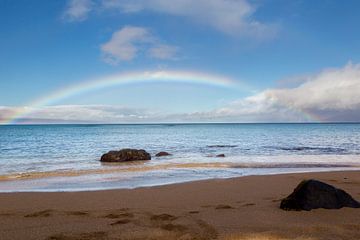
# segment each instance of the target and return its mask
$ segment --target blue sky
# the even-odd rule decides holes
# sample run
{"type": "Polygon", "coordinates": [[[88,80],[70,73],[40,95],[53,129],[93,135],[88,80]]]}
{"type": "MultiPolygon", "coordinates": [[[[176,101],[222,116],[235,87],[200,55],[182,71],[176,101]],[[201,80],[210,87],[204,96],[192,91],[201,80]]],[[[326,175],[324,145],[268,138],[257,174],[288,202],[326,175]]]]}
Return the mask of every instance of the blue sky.
{"type": "Polygon", "coordinates": [[[360,2],[327,0],[320,1],[250,0],[201,0],[197,1],[183,0],[88,0],[52,1],[0,0],[0,109],[0,117],[6,119],[8,113],[30,105],[33,100],[65,87],[92,79],[119,73],[139,71],[193,71],[224,76],[251,86],[252,91],[193,84],[175,83],[133,84],[108,88],[72,96],[55,103],[53,107],[39,106],[26,118],[68,121],[89,121],[81,116],[102,106],[108,118],[97,120],[107,122],[136,122],[145,115],[149,121],[229,121],[311,121],[315,120],[334,121],[358,121],[360,100],[356,93],[360,88],[359,78],[360,46],[360,33],[358,29],[360,2]],[[108,112],[109,106],[116,109],[114,117],[108,112]],[[124,108],[133,113],[128,116],[124,113],[124,108]],[[62,116],[69,116],[64,119],[56,119],[62,116]]]}

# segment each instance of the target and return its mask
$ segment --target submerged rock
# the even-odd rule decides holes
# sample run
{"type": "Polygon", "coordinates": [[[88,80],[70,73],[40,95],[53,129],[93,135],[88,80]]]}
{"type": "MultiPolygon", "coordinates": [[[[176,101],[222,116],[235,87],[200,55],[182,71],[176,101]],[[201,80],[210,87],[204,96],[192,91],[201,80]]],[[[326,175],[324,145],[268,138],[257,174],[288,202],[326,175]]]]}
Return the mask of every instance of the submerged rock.
{"type": "Polygon", "coordinates": [[[299,184],[289,196],[285,198],[281,201],[280,208],[284,210],[308,210],[320,208],[331,209],[339,209],[345,207],[360,208],[360,203],[355,200],[347,193],[344,190],[338,189],[328,184],[315,180],[304,180],[299,184]]]}
{"type": "Polygon", "coordinates": [[[215,156],[217,157],[225,157],[225,154],[219,154],[217,155],[215,156]]]}
{"type": "Polygon", "coordinates": [[[173,155],[169,153],[164,151],[162,151],[158,153],[154,156],[159,157],[166,156],[170,156],[173,155]]]}
{"type": "Polygon", "coordinates": [[[237,145],[209,145],[206,147],[211,148],[233,148],[239,146],[237,145]]]}
{"type": "Polygon", "coordinates": [[[133,149],[123,149],[119,151],[110,151],[107,153],[102,155],[100,161],[103,162],[123,162],[128,161],[147,160],[151,160],[151,155],[147,152],[145,150],[139,149],[141,150],[133,149]]]}

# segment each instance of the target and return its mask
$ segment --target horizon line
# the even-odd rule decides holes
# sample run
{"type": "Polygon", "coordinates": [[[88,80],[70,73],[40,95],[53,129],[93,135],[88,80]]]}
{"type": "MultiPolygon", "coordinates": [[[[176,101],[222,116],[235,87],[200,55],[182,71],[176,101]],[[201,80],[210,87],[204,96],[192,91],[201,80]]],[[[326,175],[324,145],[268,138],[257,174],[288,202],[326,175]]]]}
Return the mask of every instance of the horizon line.
{"type": "Polygon", "coordinates": [[[132,123],[88,123],[84,122],[78,123],[20,123],[0,124],[0,126],[40,126],[45,125],[43,126],[50,125],[195,125],[218,124],[271,124],[360,124],[360,121],[331,121],[327,122],[162,122],[132,123]]]}

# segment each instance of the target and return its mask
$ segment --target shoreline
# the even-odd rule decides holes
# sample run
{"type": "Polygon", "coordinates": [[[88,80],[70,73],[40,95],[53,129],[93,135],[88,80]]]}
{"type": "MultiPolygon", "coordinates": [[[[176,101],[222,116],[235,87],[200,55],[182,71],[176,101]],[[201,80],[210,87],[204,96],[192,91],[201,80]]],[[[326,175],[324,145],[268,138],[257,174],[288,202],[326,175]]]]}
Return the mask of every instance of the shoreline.
{"type": "MultiPolygon", "coordinates": [[[[276,168],[263,168],[268,170],[268,172],[260,173],[261,172],[243,175],[227,177],[212,177],[195,179],[181,180],[174,180],[163,183],[154,183],[131,186],[126,186],[118,187],[114,186],[108,187],[93,187],[81,188],[81,187],[65,189],[58,187],[58,189],[41,189],[17,190],[0,190],[0,194],[5,193],[45,193],[68,192],[89,192],[100,191],[123,190],[132,190],[142,188],[148,188],[165,186],[177,184],[183,184],[202,181],[221,180],[233,179],[246,177],[267,176],[293,174],[319,173],[334,172],[347,172],[360,171],[358,166],[349,167],[344,165],[335,167],[323,168],[318,167],[310,168],[293,168],[285,169],[287,168],[280,169],[284,172],[278,171],[272,172],[268,169],[278,169],[276,168]]],[[[23,177],[15,178],[0,178],[0,187],[4,187],[1,184],[14,183],[13,187],[18,185],[15,183],[26,185],[30,183],[34,184],[38,181],[37,185],[49,181],[70,178],[75,178],[79,177],[84,179],[87,177],[99,176],[101,181],[101,176],[107,176],[103,174],[115,173],[119,173],[123,172],[123,169],[109,169],[105,170],[89,170],[94,174],[83,174],[76,171],[70,174],[66,174],[66,172],[58,172],[54,171],[55,174],[42,177],[42,173],[35,177],[26,175],[25,173],[23,177]]],[[[218,162],[216,163],[210,163],[200,164],[203,165],[212,166],[218,164],[217,166],[227,164],[218,162]]],[[[190,168],[198,164],[181,164],[184,165],[189,165],[190,168]]],[[[137,172],[145,172],[147,171],[142,169],[137,172]]],[[[155,168],[163,169],[156,165],[155,168]]],[[[111,183],[114,185],[117,183],[111,183]]]]}
{"type": "Polygon", "coordinates": [[[290,212],[279,209],[280,200],[290,194],[301,180],[312,178],[320,180],[345,190],[356,199],[360,200],[360,170],[354,171],[339,171],[247,176],[233,178],[202,180],[158,186],[129,189],[106,190],[71,192],[26,192],[0,193],[0,239],[56,239],[60,240],[89,239],[222,239],[230,240],[245,239],[302,239],[306,240],[321,239],[360,239],[360,209],[343,208],[338,210],[317,209],[310,211],[290,212]]]}

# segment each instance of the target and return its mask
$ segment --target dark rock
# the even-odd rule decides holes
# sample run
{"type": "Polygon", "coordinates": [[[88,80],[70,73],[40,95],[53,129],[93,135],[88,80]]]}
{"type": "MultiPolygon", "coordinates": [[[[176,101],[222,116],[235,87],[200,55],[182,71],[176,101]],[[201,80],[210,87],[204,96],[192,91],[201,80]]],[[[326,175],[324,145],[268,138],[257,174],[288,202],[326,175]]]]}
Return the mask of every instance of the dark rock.
{"type": "Polygon", "coordinates": [[[170,156],[173,155],[169,153],[164,151],[162,151],[158,153],[154,156],[159,157],[166,156],[170,156]]]}
{"type": "Polygon", "coordinates": [[[99,160],[102,162],[123,162],[128,161],[147,160],[151,160],[151,155],[147,152],[145,150],[129,149],[123,149],[119,151],[110,151],[107,153],[102,155],[101,159],[99,160]]]}
{"type": "Polygon", "coordinates": [[[315,180],[304,180],[299,184],[289,196],[285,198],[281,201],[280,208],[284,210],[308,210],[320,208],[331,209],[339,209],[345,207],[360,208],[360,203],[355,200],[347,193],[343,190],[339,189],[325,183],[315,180]]]}
{"type": "Polygon", "coordinates": [[[217,155],[215,156],[217,157],[225,157],[225,154],[219,154],[217,155]]]}

